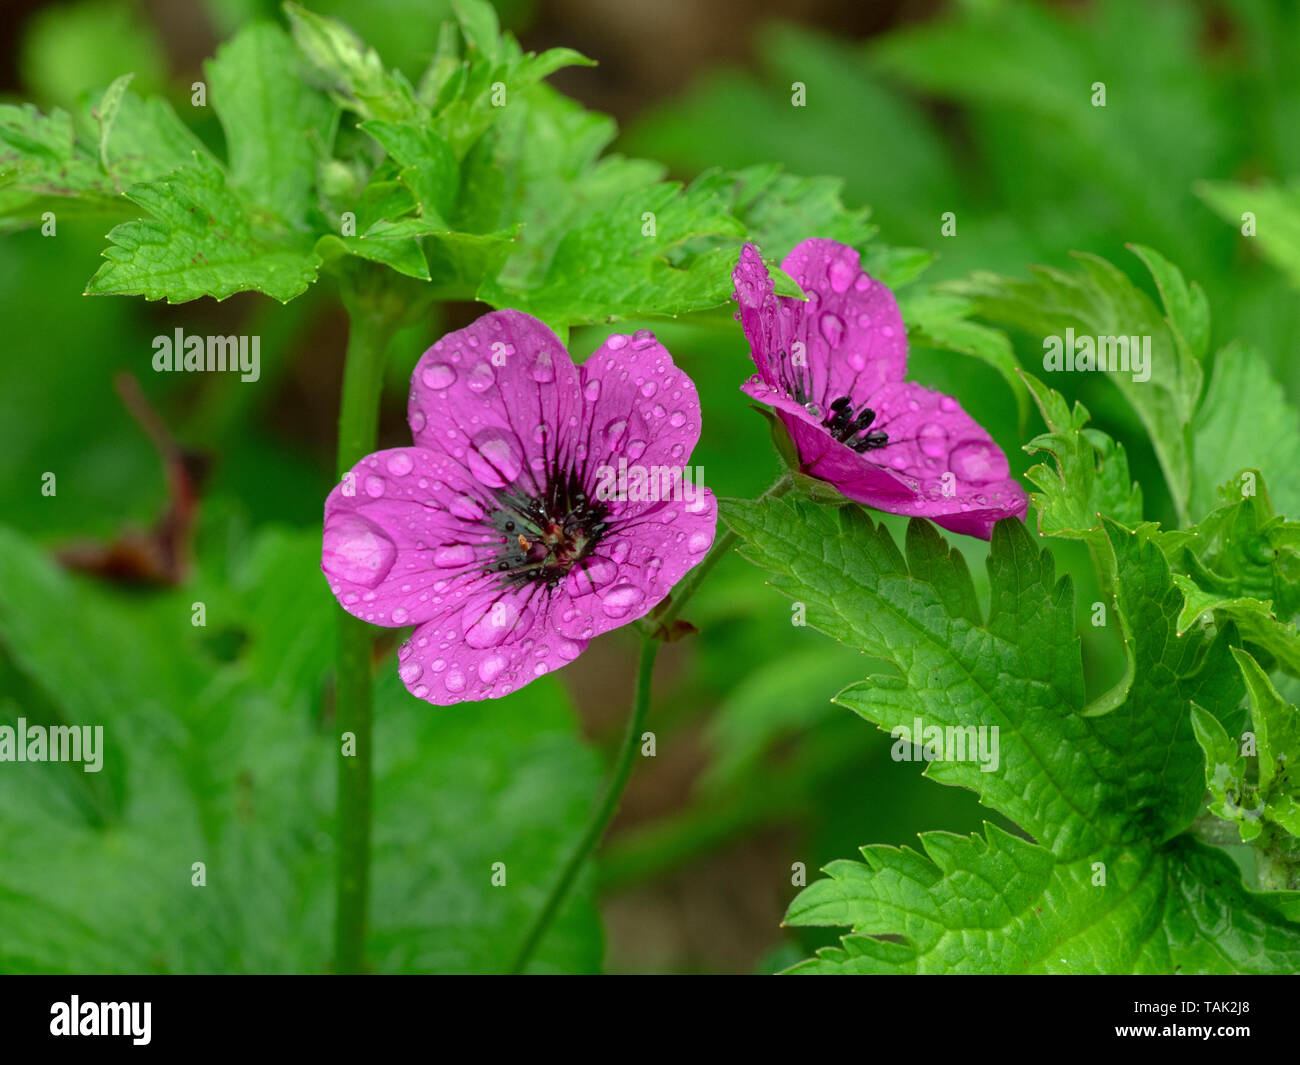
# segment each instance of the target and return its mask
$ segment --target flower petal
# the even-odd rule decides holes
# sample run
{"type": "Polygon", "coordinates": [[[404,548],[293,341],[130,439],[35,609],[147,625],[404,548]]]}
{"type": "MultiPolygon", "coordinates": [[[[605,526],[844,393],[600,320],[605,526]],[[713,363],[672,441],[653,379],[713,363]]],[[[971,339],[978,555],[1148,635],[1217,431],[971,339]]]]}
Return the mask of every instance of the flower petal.
{"type": "Polygon", "coordinates": [[[991,437],[953,398],[907,381],[884,386],[869,400],[878,417],[872,424],[888,434],[888,444],[859,456],[865,464],[889,470],[915,483],[914,494],[906,500],[874,494],[865,478],[833,481],[848,498],[897,513],[927,517],[949,530],[988,539],[996,521],[1009,516],[1025,518],[1028,502],[1024,489],[1009,475],[1008,459],[991,437]]]}
{"type": "MultiPolygon", "coordinates": [[[[669,352],[649,330],[639,330],[633,337],[611,334],[580,368],[583,394],[587,404],[585,434],[587,485],[593,492],[601,480],[618,471],[621,459],[630,468],[636,466],[665,483],[685,481],[685,467],[698,440],[702,421],[697,390],[687,374],[676,367],[669,352]]],[[[640,511],[644,503],[631,507],[640,511]]]]}
{"type": "Polygon", "coordinates": [[[812,402],[824,411],[839,396],[850,395],[857,406],[884,384],[903,380],[907,367],[906,334],[896,300],[889,288],[861,270],[859,255],[853,248],[828,239],[809,239],[796,246],[781,267],[797,281],[809,299],[775,296],[773,281],[753,244],[744,246],[734,277],[742,324],[761,378],[799,402],[812,402]]]}
{"type": "Polygon", "coordinates": [[[467,466],[489,488],[517,485],[530,492],[539,490],[546,471],[564,458],[560,454],[561,427],[583,410],[577,369],[559,340],[542,322],[518,311],[506,310],[487,313],[467,327],[444,336],[422,356],[413,373],[408,415],[416,445],[443,453],[467,466]]]}
{"type": "Polygon", "coordinates": [[[459,463],[438,452],[412,447],[382,451],[366,457],[331,491],[325,506],[322,567],[332,590],[346,611],[376,625],[396,627],[423,622],[458,610],[461,600],[489,582],[482,570],[496,554],[501,534],[483,519],[495,508],[491,497],[459,463]]]}
{"type": "Polygon", "coordinates": [[[399,650],[399,674],[408,690],[415,696],[437,705],[503,697],[550,671],[566,665],[586,649],[587,641],[568,638],[551,629],[548,609],[538,599],[545,591],[534,586],[507,591],[501,589],[469,599],[460,613],[421,625],[399,650]]]}
{"type": "Polygon", "coordinates": [[[571,573],[565,587],[572,600],[552,618],[558,632],[574,640],[586,640],[641,618],[661,602],[688,571],[703,560],[716,535],[717,502],[708,488],[694,488],[690,500],[661,502],[631,514],[614,514],[611,529],[597,549],[598,561],[587,571],[571,573]]]}

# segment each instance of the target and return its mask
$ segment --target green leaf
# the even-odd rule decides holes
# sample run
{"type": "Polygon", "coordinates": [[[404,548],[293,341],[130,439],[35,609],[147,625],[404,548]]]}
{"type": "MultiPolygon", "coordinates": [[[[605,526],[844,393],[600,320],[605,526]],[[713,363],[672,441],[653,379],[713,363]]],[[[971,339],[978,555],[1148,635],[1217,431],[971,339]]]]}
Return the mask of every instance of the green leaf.
{"type": "Polygon", "coordinates": [[[318,158],[330,148],[337,111],[325,96],[302,82],[299,54],[289,36],[275,25],[261,23],[250,25],[218,50],[216,57],[206,64],[212,103],[225,131],[231,187],[252,203],[268,209],[293,227],[303,224],[312,201],[310,193],[315,180],[318,158]]]}
{"type": "Polygon", "coordinates": [[[71,116],[59,109],[46,116],[29,103],[19,106],[0,103],[0,214],[8,218],[18,217],[25,224],[35,224],[46,202],[52,199],[77,198],[104,209],[113,209],[116,191],[110,178],[104,174],[96,154],[88,145],[79,142],[71,116]]]}
{"type": "Polygon", "coordinates": [[[1247,213],[1253,216],[1253,236],[1263,257],[1284,273],[1293,285],[1300,286],[1300,179],[1293,179],[1287,186],[1270,183],[1252,186],[1229,182],[1201,182],[1196,187],[1197,194],[1229,224],[1235,227],[1245,227],[1247,213]]]}
{"type": "Polygon", "coordinates": [[[1004,333],[970,320],[974,308],[970,301],[929,287],[908,289],[898,296],[901,311],[913,344],[970,355],[992,367],[1005,381],[1015,397],[1020,424],[1023,430],[1029,411],[1029,394],[1018,373],[1018,367],[1012,345],[1004,333]]]}
{"type": "Polygon", "coordinates": [[[1044,463],[1031,468],[1025,475],[1041,491],[1030,495],[1038,515],[1039,534],[1085,540],[1100,550],[1106,538],[1100,519],[1103,515],[1131,528],[1142,521],[1142,496],[1140,487],[1131,479],[1124,447],[1103,433],[1085,428],[1091,416],[1081,403],[1076,402],[1072,410],[1062,395],[1048,387],[1031,374],[1020,373],[1049,430],[1023,445],[1029,454],[1049,453],[1055,461],[1055,471],[1044,463]]]}
{"type": "Polygon", "coordinates": [[[945,289],[974,300],[977,313],[999,324],[1017,327],[1046,340],[1053,337],[1063,349],[1067,329],[1092,338],[1150,338],[1149,380],[1136,380],[1136,372],[1107,368],[1104,375],[1120,390],[1146,427],[1179,515],[1186,515],[1192,480],[1192,456],[1188,430],[1202,385],[1201,360],[1208,331],[1208,311],[1198,285],[1186,285],[1177,269],[1149,248],[1129,246],[1153,272],[1164,301],[1164,314],[1117,268],[1100,257],[1075,252],[1079,267],[1075,273],[1048,267],[1031,267],[1033,279],[1027,281],[981,273],[944,285],[945,289]]]}
{"type": "Polygon", "coordinates": [[[99,127],[99,155],[103,169],[108,172],[110,168],[107,148],[113,126],[120,108],[122,99],[134,75],[126,74],[115,79],[104,91],[95,112],[99,127]]]}
{"type": "Polygon", "coordinates": [[[296,3],[286,3],[284,7],[295,42],[314,70],[321,85],[339,106],[353,111],[365,119],[375,118],[390,121],[413,120],[419,113],[410,83],[399,71],[387,71],[377,52],[340,21],[314,13],[296,3]]]}
{"type": "Polygon", "coordinates": [[[128,189],[126,197],[146,210],[151,218],[123,223],[111,230],[104,263],[87,285],[87,294],[130,294],[177,303],[208,296],[221,300],[237,292],[256,289],[285,303],[301,293],[314,281],[320,261],[305,236],[284,230],[273,217],[256,212],[238,198],[215,163],[196,153],[193,162],[160,181],[137,184],[128,189]]]}
{"type": "Polygon", "coordinates": [[[1190,529],[1157,533],[1155,538],[1175,570],[1175,581],[1186,598],[1178,623],[1181,630],[1208,620],[1232,621],[1250,644],[1269,653],[1281,669],[1300,676],[1300,635],[1293,620],[1300,609],[1300,525],[1274,513],[1263,478],[1249,470],[1220,490],[1221,505],[1190,529]]]}
{"type": "MultiPolygon", "coordinates": [[[[1300,710],[1283,700],[1253,657],[1246,652],[1233,649],[1249,695],[1258,767],[1251,783],[1247,760],[1238,748],[1239,741],[1228,734],[1218,722],[1197,707],[1192,712],[1197,739],[1205,753],[1205,783],[1210,794],[1209,811],[1221,819],[1235,823],[1243,842],[1264,838],[1267,859],[1274,863],[1284,856],[1292,861],[1300,857],[1300,849],[1290,837],[1300,836],[1300,779],[1293,768],[1300,755],[1300,710]]],[[[1285,886],[1294,886],[1295,872],[1290,871],[1285,886]]]]}
{"type": "Polygon", "coordinates": [[[1020,521],[1004,520],[995,529],[988,559],[990,605],[981,609],[962,558],[923,520],[909,523],[905,553],[857,507],[814,506],[799,500],[724,501],[723,518],[743,539],[742,553],[770,573],[774,587],[807,607],[807,622],[894,669],[843,690],[835,700],[898,736],[919,721],[976,745],[979,729],[997,726],[997,772],[990,772],[991,733],[978,758],[929,760],[925,774],[938,782],[968,787],[1034,837],[1030,843],[988,825],[984,837],[922,836],[925,853],[866,847],[866,864],[836,862],[792,903],[787,924],[851,924],[855,934],[794,971],[959,972],[1286,971],[1300,966],[1300,927],[1281,916],[1281,896],[1250,894],[1227,857],[1207,850],[1184,835],[1200,809],[1202,755],[1189,718],[1193,700],[1231,731],[1241,728],[1241,684],[1228,653],[1232,631],[1178,633],[1174,622],[1182,599],[1149,529],[1131,532],[1109,521],[1104,527],[1116,574],[1117,599],[1138,666],[1123,698],[1104,716],[1087,716],[1071,580],[1057,579],[1051,555],[1038,549],[1020,521]],[[1212,914],[1227,905],[1251,929],[1224,951],[1212,914]],[[870,940],[877,935],[900,936],[902,943],[870,940]]]}
{"type": "Polygon", "coordinates": [[[1211,381],[1192,423],[1194,455],[1191,507],[1193,515],[1204,515],[1215,505],[1218,486],[1245,467],[1261,470],[1269,482],[1281,512],[1300,517],[1300,485],[1293,473],[1300,465],[1300,417],[1269,369],[1267,361],[1254,349],[1234,340],[1217,354],[1211,381]]]}
{"type": "MultiPolygon", "coordinates": [[[[0,721],[103,725],[103,772],[85,774],[77,763],[9,765],[0,777],[0,803],[24,813],[0,823],[0,970],[37,972],[328,972],[330,964],[335,856],[330,846],[339,740],[324,713],[336,608],[319,574],[320,530],[269,530],[239,550],[230,575],[202,572],[190,587],[143,596],[118,594],[66,576],[22,536],[0,528],[0,721]],[[235,658],[215,659],[189,615],[195,596],[209,604],[208,625],[243,635],[235,658]],[[191,886],[195,861],[206,866],[206,887],[191,886]]],[[[548,677],[493,705],[491,720],[480,714],[435,714],[405,692],[391,656],[378,666],[375,696],[375,830],[368,963],[376,972],[502,972],[584,823],[599,775],[596,757],[579,740],[575,718],[560,684],[548,677]],[[492,886],[494,862],[506,863],[508,888],[492,886]]],[[[533,971],[593,972],[600,964],[602,939],[586,876],[536,956],[533,971]]]]}
{"type": "Polygon", "coordinates": [[[548,321],[575,324],[606,322],[641,315],[675,315],[722,305],[731,292],[730,273],[746,230],[729,212],[730,205],[714,181],[704,178],[685,189],[676,183],[665,183],[624,193],[595,210],[560,239],[540,285],[513,292],[494,280],[485,284],[479,297],[496,306],[515,306],[548,321]]]}

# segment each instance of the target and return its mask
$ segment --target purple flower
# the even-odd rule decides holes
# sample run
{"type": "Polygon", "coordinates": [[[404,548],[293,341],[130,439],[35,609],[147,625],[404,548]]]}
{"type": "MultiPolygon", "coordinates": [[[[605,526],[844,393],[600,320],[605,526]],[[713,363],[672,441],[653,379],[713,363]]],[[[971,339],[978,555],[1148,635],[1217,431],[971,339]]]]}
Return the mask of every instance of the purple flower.
{"type": "Polygon", "coordinates": [[[466,328],[445,336],[423,355],[413,374],[408,413],[415,445],[375,453],[360,461],[326,500],[322,561],[331,589],[347,611],[378,626],[417,626],[399,652],[401,678],[413,694],[436,705],[503,696],[579,656],[593,637],[646,615],[702,557],[714,540],[717,507],[712,492],[682,474],[700,432],[700,408],[694,384],[649,331],[610,336],[580,369],[548,327],[526,314],[507,310],[488,313],[466,328]]]}
{"type": "Polygon", "coordinates": [[[808,301],[775,295],[773,282],[755,246],[745,245],[733,276],[740,317],[758,372],[741,387],[747,394],[773,408],[791,434],[803,472],[831,484],[848,498],[887,512],[927,517],[949,530],[989,539],[995,521],[1012,515],[1025,519],[1028,497],[1010,476],[1006,456],[986,432],[951,397],[903,380],[908,359],[905,330],[893,292],[861,270],[856,250],[828,239],[809,239],[794,248],[781,267],[802,286],[808,301]]]}

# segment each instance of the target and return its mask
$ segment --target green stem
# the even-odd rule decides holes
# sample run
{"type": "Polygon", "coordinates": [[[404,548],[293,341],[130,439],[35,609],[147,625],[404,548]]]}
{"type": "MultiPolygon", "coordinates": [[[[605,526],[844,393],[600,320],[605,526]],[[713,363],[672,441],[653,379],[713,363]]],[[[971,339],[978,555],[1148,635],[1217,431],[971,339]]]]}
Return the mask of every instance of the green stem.
{"type": "Polygon", "coordinates": [[[642,641],[632,712],[613,772],[602,799],[592,814],[580,842],[570,857],[516,956],[512,969],[513,973],[521,973],[548,929],[578,874],[592,851],[599,842],[618,808],[631,773],[649,707],[652,673],[659,646],[658,640],[647,637],[642,641]]]}
{"type": "MultiPolygon", "coordinates": [[[[729,530],[716,540],[708,555],[688,576],[665,610],[651,620],[652,625],[643,637],[636,679],[632,711],[610,780],[600,801],[590,818],[578,845],[570,857],[516,956],[512,969],[514,973],[522,973],[548,929],[582,867],[600,841],[618,809],[633,768],[649,706],[653,668],[660,642],[656,634],[666,632],[709,573],[737,542],[737,535],[729,530]]],[[[792,478],[787,472],[761,498],[781,496],[793,486],[792,478]]]]}
{"type": "MultiPolygon", "coordinates": [[[[339,608],[336,703],[340,746],[338,769],[338,869],[335,938],[335,972],[348,974],[363,972],[369,886],[372,766],[372,662],[373,628],[339,608]],[[344,734],[352,733],[354,753],[345,753],[344,734]]],[[[375,449],[386,351],[396,325],[392,314],[345,299],[351,319],[340,407],[337,463],[340,479],[362,458],[375,449]]]]}

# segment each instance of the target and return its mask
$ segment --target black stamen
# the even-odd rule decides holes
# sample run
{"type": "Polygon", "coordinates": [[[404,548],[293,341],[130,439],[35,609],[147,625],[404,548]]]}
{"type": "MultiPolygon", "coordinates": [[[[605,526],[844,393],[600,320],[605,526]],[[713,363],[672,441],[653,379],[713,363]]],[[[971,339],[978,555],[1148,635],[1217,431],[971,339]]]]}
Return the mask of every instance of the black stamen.
{"type": "Polygon", "coordinates": [[[864,406],[855,417],[852,413],[852,398],[846,395],[837,398],[830,405],[833,415],[824,420],[823,424],[835,439],[845,443],[859,453],[884,447],[888,441],[887,433],[881,431],[867,432],[877,415],[871,408],[864,406]]]}

